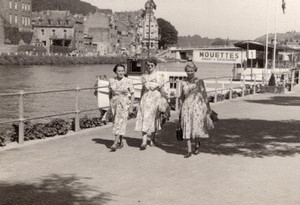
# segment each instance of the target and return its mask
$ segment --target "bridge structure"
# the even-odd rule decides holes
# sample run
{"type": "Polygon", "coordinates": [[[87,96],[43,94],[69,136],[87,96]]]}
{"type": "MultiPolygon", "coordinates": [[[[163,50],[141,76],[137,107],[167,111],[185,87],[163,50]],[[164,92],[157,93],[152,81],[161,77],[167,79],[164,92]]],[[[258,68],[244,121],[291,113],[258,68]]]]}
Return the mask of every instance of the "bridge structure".
{"type": "Polygon", "coordinates": [[[163,127],[162,131],[158,133],[156,146],[140,152],[141,133],[134,132],[135,120],[129,120],[124,147],[112,153],[109,148],[113,142],[111,123],[105,126],[70,133],[64,136],[47,139],[30,141],[19,144],[11,143],[0,149],[0,204],[231,204],[300,204],[300,190],[298,189],[300,181],[300,86],[295,86],[291,92],[280,94],[273,93],[248,95],[243,97],[211,104],[212,108],[219,114],[220,121],[215,125],[215,129],[210,132],[210,138],[201,142],[201,154],[186,159],[182,156],[186,153],[186,143],[176,141],[175,132],[178,116],[178,111],[171,112],[171,118],[163,127]]]}

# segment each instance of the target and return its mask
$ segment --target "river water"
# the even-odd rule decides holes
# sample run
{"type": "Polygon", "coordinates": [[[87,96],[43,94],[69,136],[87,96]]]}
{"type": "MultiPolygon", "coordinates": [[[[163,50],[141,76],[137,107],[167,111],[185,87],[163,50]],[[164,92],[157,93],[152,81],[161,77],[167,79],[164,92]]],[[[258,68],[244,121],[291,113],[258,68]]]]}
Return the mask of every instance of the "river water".
{"type": "MultiPolygon", "coordinates": [[[[105,75],[110,78],[114,76],[113,70],[112,72],[113,65],[73,65],[71,66],[0,66],[0,93],[15,93],[21,90],[28,91],[38,91],[62,89],[73,89],[78,86],[81,88],[93,87],[96,80],[96,75],[105,75]]],[[[43,94],[25,95],[24,100],[25,118],[30,117],[34,117],[61,113],[62,112],[75,111],[75,92],[65,92],[61,93],[53,93],[43,94]]],[[[224,75],[231,76],[233,65],[231,64],[200,64],[196,64],[199,68],[196,74],[200,78],[221,76],[224,75]]],[[[18,118],[18,96],[8,97],[0,97],[0,122],[6,120],[10,120],[18,118]]],[[[85,109],[97,108],[96,98],[93,94],[93,90],[87,90],[79,93],[80,110],[85,109]]],[[[162,70],[183,71],[185,63],[163,63],[158,66],[162,70]]]]}

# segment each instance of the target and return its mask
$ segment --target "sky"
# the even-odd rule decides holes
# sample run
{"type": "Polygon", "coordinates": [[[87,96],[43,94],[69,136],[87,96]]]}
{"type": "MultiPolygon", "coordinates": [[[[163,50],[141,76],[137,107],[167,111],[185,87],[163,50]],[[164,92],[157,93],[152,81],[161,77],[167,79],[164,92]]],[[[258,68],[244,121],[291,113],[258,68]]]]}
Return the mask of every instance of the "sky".
{"type": "MultiPolygon", "coordinates": [[[[156,18],[162,18],[170,22],[177,30],[180,36],[193,35],[200,35],[201,37],[216,38],[226,38],[238,40],[253,40],[258,37],[264,35],[268,32],[273,34],[276,29],[278,33],[284,33],[290,31],[300,32],[300,0],[285,0],[286,4],[285,14],[284,15],[281,6],[283,0],[154,0],[157,6],[155,13],[156,18]],[[277,18],[275,16],[277,8],[277,18]]],[[[130,11],[138,10],[144,7],[146,0],[82,0],[103,9],[108,8],[114,11],[130,11]]]]}

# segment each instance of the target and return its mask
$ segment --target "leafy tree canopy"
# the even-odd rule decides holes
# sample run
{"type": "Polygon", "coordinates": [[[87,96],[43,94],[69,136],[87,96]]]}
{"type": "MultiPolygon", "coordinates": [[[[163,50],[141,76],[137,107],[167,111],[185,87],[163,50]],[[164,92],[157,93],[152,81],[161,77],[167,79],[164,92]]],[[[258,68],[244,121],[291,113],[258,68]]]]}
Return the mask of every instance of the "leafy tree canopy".
{"type": "Polygon", "coordinates": [[[159,45],[160,49],[161,47],[165,48],[169,45],[177,44],[178,36],[178,32],[174,26],[169,22],[161,18],[158,18],[157,21],[159,29],[159,33],[160,37],[159,45]]]}
{"type": "Polygon", "coordinates": [[[228,40],[225,40],[220,38],[216,38],[215,40],[211,45],[219,46],[228,45],[229,45],[229,44],[228,40]]]}
{"type": "Polygon", "coordinates": [[[91,5],[91,4],[78,0],[32,0],[32,9],[33,11],[50,10],[67,10],[71,12],[73,14],[81,14],[85,15],[91,12],[95,12],[97,8],[97,7],[91,5]]]}

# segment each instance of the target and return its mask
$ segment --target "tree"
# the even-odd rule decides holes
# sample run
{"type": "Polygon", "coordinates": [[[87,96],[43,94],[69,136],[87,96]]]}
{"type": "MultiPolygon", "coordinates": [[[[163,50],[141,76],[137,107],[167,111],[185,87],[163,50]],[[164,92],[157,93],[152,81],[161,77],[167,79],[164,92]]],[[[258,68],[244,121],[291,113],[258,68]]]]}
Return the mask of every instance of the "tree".
{"type": "Polygon", "coordinates": [[[228,40],[225,40],[220,38],[216,38],[215,40],[211,45],[219,46],[228,45],[229,45],[229,44],[228,40]]]}
{"type": "Polygon", "coordinates": [[[81,14],[86,15],[91,12],[94,13],[96,10],[98,8],[86,2],[78,0],[32,0],[32,9],[33,11],[50,10],[68,10],[73,14],[81,14]]]}
{"type": "Polygon", "coordinates": [[[162,48],[166,49],[168,45],[170,45],[177,44],[178,36],[178,32],[173,25],[169,22],[161,18],[158,18],[157,21],[159,29],[160,40],[159,41],[159,47],[162,48]]]}

